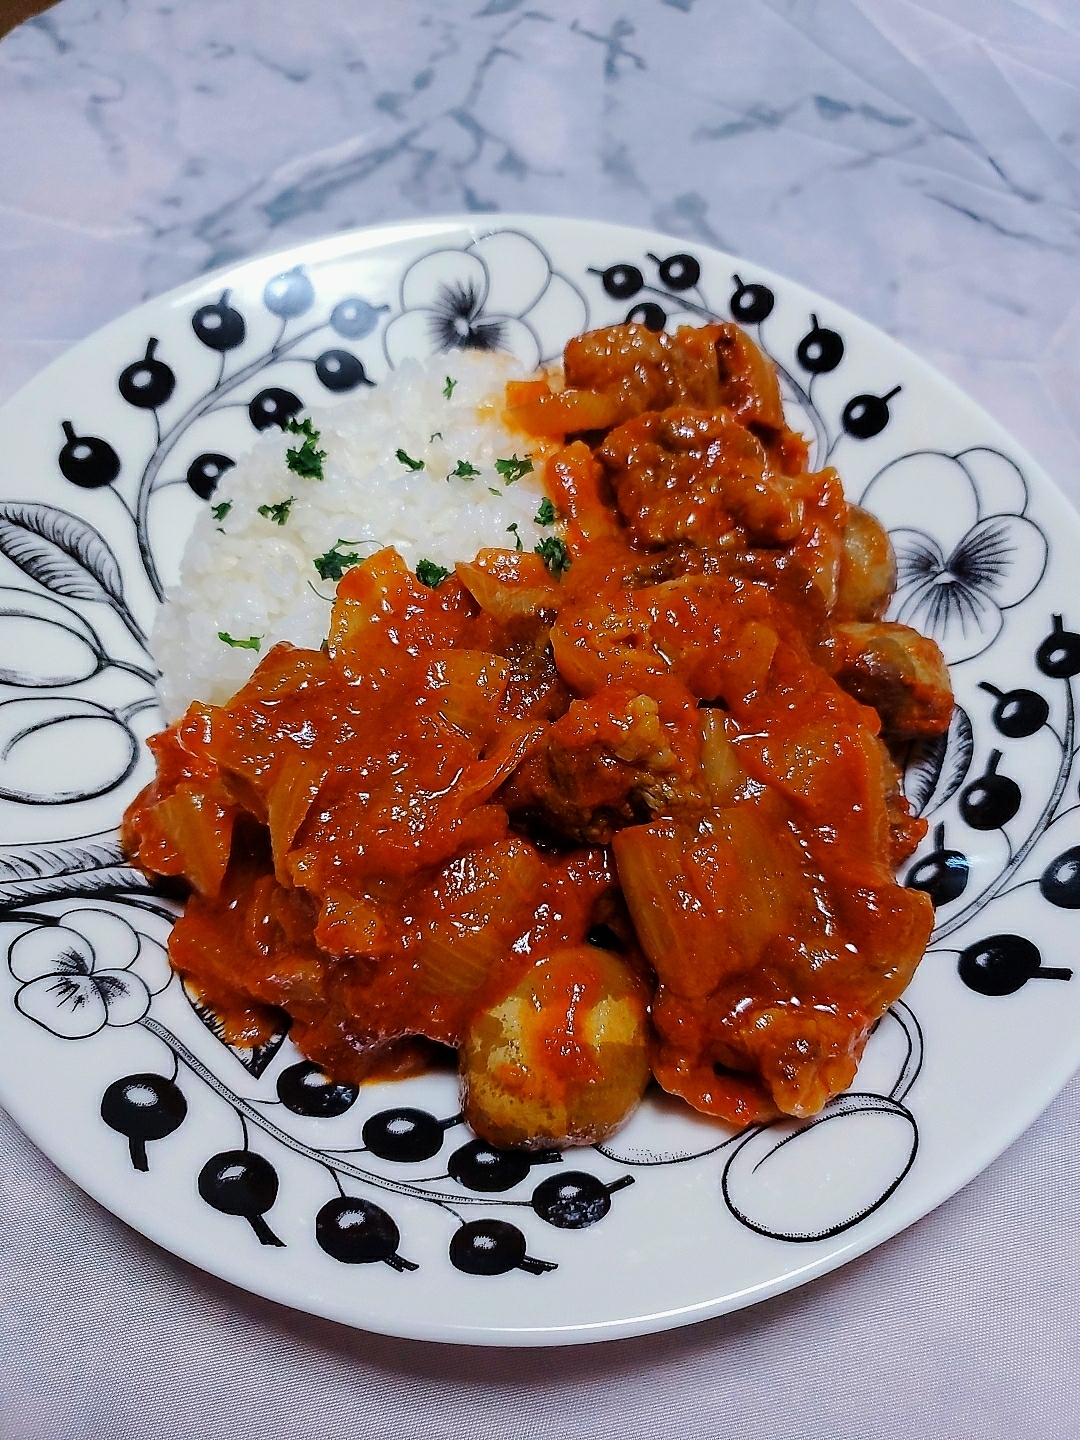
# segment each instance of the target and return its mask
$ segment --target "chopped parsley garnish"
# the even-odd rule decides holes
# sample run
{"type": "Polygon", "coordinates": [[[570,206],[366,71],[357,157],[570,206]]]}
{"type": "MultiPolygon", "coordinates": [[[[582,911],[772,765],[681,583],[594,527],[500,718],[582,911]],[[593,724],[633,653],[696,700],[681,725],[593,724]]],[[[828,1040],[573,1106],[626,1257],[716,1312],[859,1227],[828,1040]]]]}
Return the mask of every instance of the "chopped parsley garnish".
{"type": "Polygon", "coordinates": [[[533,550],[540,555],[548,569],[554,576],[560,576],[571,567],[571,561],[567,547],[563,541],[557,537],[553,536],[544,538],[533,550]]]}
{"type": "Polygon", "coordinates": [[[496,489],[492,487],[488,487],[489,494],[498,497],[500,496],[501,492],[496,489]]]}
{"type": "Polygon", "coordinates": [[[435,439],[442,439],[442,432],[437,431],[432,433],[429,437],[429,443],[433,443],[435,439]]]}
{"type": "Polygon", "coordinates": [[[421,459],[415,459],[409,456],[402,448],[398,448],[396,452],[396,457],[399,462],[413,472],[424,469],[424,461],[421,459]]]}
{"type": "Polygon", "coordinates": [[[226,501],[211,507],[211,513],[216,521],[221,523],[233,507],[232,502],[226,501]]]}
{"type": "Polygon", "coordinates": [[[525,475],[533,471],[533,465],[531,460],[528,456],[519,459],[516,454],[508,459],[496,459],[494,467],[507,485],[514,483],[525,475]]]}
{"type": "Polygon", "coordinates": [[[419,582],[430,588],[435,588],[450,575],[450,571],[427,559],[421,559],[416,566],[415,573],[419,582]]]}
{"type": "Polygon", "coordinates": [[[540,526],[547,526],[553,524],[557,517],[552,501],[546,497],[541,501],[537,514],[534,518],[534,523],[540,526]]]}
{"type": "Polygon", "coordinates": [[[297,497],[290,496],[285,501],[259,506],[257,513],[280,526],[284,526],[288,519],[291,507],[297,497]]]}
{"type": "Polygon", "coordinates": [[[340,548],[360,543],[339,538],[328,551],[314,559],[313,563],[321,579],[335,581],[339,581],[346,570],[361,562],[361,556],[355,552],[344,553],[340,548]]]}
{"type": "Polygon", "coordinates": [[[309,417],[305,417],[301,422],[291,419],[286,422],[285,429],[290,433],[303,436],[302,445],[288,449],[286,453],[286,462],[289,469],[302,478],[312,478],[320,480],[324,479],[323,464],[327,453],[316,448],[321,433],[315,429],[309,417]]]}
{"type": "Polygon", "coordinates": [[[479,470],[466,460],[459,460],[455,468],[451,473],[452,477],[467,480],[472,480],[480,474],[479,470]]]}
{"type": "Polygon", "coordinates": [[[515,541],[515,550],[522,551],[524,547],[520,536],[518,533],[518,523],[514,522],[507,527],[507,533],[514,533],[515,541]]]}
{"type": "Polygon", "coordinates": [[[233,648],[240,648],[259,651],[261,646],[261,639],[257,636],[252,636],[247,639],[239,639],[232,637],[228,632],[222,631],[218,633],[218,639],[233,648]]]}
{"type": "Polygon", "coordinates": [[[452,396],[454,390],[458,384],[457,380],[448,375],[445,378],[443,390],[444,397],[449,400],[452,396]]]}

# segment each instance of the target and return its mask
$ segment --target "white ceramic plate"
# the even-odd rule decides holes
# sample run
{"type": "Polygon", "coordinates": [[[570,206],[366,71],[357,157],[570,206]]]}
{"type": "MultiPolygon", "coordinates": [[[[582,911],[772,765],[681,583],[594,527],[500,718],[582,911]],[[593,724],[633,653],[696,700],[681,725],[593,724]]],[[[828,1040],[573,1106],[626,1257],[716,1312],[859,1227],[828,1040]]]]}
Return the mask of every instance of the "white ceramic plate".
{"type": "Polygon", "coordinates": [[[235,266],[149,303],[75,347],[0,412],[0,1098],[33,1140],[93,1197],[160,1245],[243,1287],[301,1309],[392,1335],[500,1345],[584,1342],[672,1327],[752,1303],[834,1268],[913,1222],[972,1178],[1037,1116],[1080,1062],[1080,985],[1069,968],[1080,890],[1074,679],[1080,668],[1079,520],[1036,466],[974,403],[889,339],[838,307],[745,261],[646,232],[572,220],[472,217],[348,234],[235,266]],[[905,788],[933,829],[907,873],[939,900],[936,936],[911,988],[874,1033],[854,1089],[810,1123],[729,1132],[658,1096],[607,1146],[536,1166],[475,1155],[446,1075],[343,1091],[311,1087],[287,1038],[255,1054],[228,1049],[189,1003],[163,957],[173,907],[124,865],[115,837],[120,814],[153,771],[142,739],[159,725],[145,637],[199,505],[261,426],[380,378],[404,355],[455,345],[502,345],[529,363],[556,355],[572,332],[629,318],[669,325],[716,316],[737,318],[778,362],[793,420],[893,534],[902,573],[894,614],[938,638],[952,664],[959,709],[948,739],[910,754],[905,788]],[[348,1248],[341,1210],[365,1217],[366,1261],[348,1248]]]}

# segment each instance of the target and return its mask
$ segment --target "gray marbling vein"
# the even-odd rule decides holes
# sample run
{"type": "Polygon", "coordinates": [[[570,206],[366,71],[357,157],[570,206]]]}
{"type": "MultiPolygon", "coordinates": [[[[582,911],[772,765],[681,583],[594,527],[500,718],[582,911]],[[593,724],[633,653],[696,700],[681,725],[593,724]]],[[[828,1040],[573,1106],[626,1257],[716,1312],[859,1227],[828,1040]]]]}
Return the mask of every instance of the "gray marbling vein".
{"type": "Polygon", "coordinates": [[[576,5],[515,0],[400,0],[392,6],[326,0],[317,8],[252,0],[128,6],[117,0],[68,0],[0,44],[0,133],[19,142],[0,147],[0,298],[6,322],[0,344],[0,394],[8,392],[63,346],[141,298],[231,259],[349,226],[436,212],[524,210],[582,214],[646,224],[734,249],[835,295],[931,358],[991,407],[1069,486],[1080,451],[1080,412],[1073,355],[1080,249],[1080,10],[1055,0],[857,0],[583,0],[576,5]]]}

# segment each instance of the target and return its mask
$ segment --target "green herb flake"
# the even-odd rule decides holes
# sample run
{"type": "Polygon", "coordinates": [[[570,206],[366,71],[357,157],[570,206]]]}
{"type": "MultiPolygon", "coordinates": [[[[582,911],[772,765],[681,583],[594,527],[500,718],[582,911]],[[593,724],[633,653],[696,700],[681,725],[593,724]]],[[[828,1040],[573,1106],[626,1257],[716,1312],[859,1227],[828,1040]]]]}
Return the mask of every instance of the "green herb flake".
{"type": "Polygon", "coordinates": [[[437,431],[432,433],[429,437],[429,443],[433,443],[437,439],[443,439],[442,432],[437,431]]]}
{"type": "Polygon", "coordinates": [[[515,541],[515,550],[522,551],[524,547],[520,536],[518,533],[518,523],[514,522],[507,527],[507,533],[514,533],[515,541]]]}
{"type": "Polygon", "coordinates": [[[541,556],[550,573],[556,576],[561,576],[572,564],[567,546],[559,537],[551,536],[544,539],[534,548],[534,552],[541,556]]]}
{"type": "Polygon", "coordinates": [[[515,454],[508,459],[495,459],[495,469],[507,485],[511,484],[533,471],[533,465],[531,459],[527,456],[520,458],[515,454]]]}
{"type": "Polygon", "coordinates": [[[421,459],[415,459],[409,456],[401,447],[395,451],[397,460],[410,471],[415,472],[424,469],[424,461],[421,459]]]}
{"type": "Polygon", "coordinates": [[[214,519],[219,523],[223,521],[233,507],[232,502],[226,501],[211,507],[211,513],[214,519]]]}
{"type": "Polygon", "coordinates": [[[339,581],[346,570],[359,563],[362,557],[356,552],[346,552],[341,548],[361,543],[339,538],[328,551],[314,559],[313,563],[321,580],[339,581]]]}
{"type": "Polygon", "coordinates": [[[324,479],[323,462],[327,453],[316,448],[321,433],[315,429],[309,417],[305,417],[301,422],[291,418],[284,427],[287,432],[304,437],[301,446],[287,449],[286,462],[289,469],[302,478],[311,478],[320,480],[324,479]]]}
{"type": "Polygon", "coordinates": [[[540,526],[548,526],[554,523],[557,517],[552,501],[546,496],[541,502],[533,523],[540,526]]]}
{"type": "Polygon", "coordinates": [[[280,526],[284,526],[288,519],[292,504],[295,503],[296,496],[290,496],[286,500],[272,504],[259,506],[257,513],[280,526]]]}
{"type": "Polygon", "coordinates": [[[444,398],[449,400],[452,396],[454,390],[458,384],[457,380],[448,375],[445,378],[443,390],[444,398]]]}
{"type": "Polygon", "coordinates": [[[473,480],[480,474],[479,470],[466,460],[459,460],[450,475],[454,478],[458,478],[469,481],[473,480]]]}
{"type": "Polygon", "coordinates": [[[488,487],[489,494],[498,497],[503,493],[492,487],[488,487]]]}
{"type": "Polygon", "coordinates": [[[422,559],[416,565],[415,574],[419,582],[433,589],[449,576],[450,571],[427,559],[422,559]]]}
{"type": "Polygon", "coordinates": [[[232,637],[228,632],[220,631],[218,635],[219,640],[233,648],[240,648],[259,651],[261,647],[261,638],[257,636],[252,636],[247,639],[239,639],[232,637]]]}

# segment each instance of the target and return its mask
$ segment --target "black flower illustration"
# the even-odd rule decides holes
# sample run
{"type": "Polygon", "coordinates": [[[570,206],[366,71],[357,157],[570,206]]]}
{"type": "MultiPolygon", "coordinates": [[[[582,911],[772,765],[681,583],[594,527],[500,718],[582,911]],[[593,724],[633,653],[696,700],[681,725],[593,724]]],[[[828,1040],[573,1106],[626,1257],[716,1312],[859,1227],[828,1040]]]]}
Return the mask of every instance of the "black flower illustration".
{"type": "Polygon", "coordinates": [[[388,359],[394,366],[407,357],[424,358],[457,350],[501,351],[510,353],[530,370],[560,351],[566,335],[580,332],[588,323],[587,305],[580,291],[567,278],[554,271],[544,251],[531,238],[514,231],[501,231],[482,237],[463,248],[439,250],[419,258],[406,271],[401,282],[401,313],[388,325],[383,339],[388,359]]]}
{"type": "Polygon", "coordinates": [[[1025,516],[1028,492],[1020,470],[999,452],[981,447],[952,456],[938,452],[916,452],[893,462],[873,477],[862,502],[875,512],[889,531],[896,552],[898,581],[891,613],[894,618],[936,639],[950,665],[979,656],[994,642],[1004,623],[1004,612],[1024,601],[1041,581],[1047,561],[1047,542],[1041,530],[1025,516]]]}
{"type": "Polygon", "coordinates": [[[108,1025],[123,1026],[140,1021],[150,1008],[151,996],[167,986],[171,974],[163,948],[155,941],[133,929],[121,916],[106,910],[87,907],[66,912],[59,925],[38,926],[17,937],[9,947],[9,968],[21,985],[14,998],[17,1009],[62,1039],[80,1039],[93,1035],[108,1025]]]}

